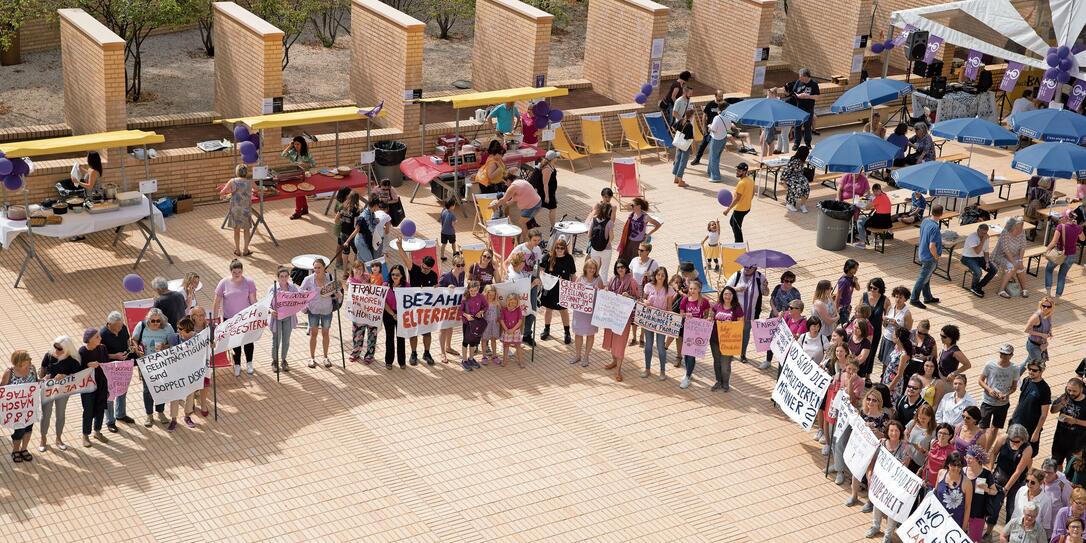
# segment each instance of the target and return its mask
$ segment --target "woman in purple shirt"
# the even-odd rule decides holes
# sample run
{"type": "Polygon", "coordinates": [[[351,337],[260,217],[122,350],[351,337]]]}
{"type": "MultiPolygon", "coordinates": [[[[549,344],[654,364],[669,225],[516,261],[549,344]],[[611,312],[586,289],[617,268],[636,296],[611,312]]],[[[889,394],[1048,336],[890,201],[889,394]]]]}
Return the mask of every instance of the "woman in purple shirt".
{"type": "Polygon", "coordinates": [[[394,289],[398,287],[409,287],[403,266],[395,265],[389,271],[389,289],[386,297],[383,318],[383,325],[385,333],[385,361],[386,369],[392,369],[393,357],[395,356],[401,369],[406,369],[406,354],[405,339],[397,336],[397,307],[394,289]]]}
{"type": "MultiPolygon", "coordinates": [[[[744,320],[744,313],[736,290],[730,286],[726,286],[719,291],[717,303],[711,305],[711,313],[716,322],[732,322],[744,320]]],[[[725,355],[720,352],[717,330],[714,325],[710,342],[710,348],[713,355],[716,382],[711,389],[712,391],[721,390],[728,393],[730,380],[733,355],[725,355]]]]}
{"type": "Polygon", "coordinates": [[[856,279],[859,263],[853,259],[848,259],[843,266],[843,274],[838,280],[834,297],[835,305],[838,309],[839,315],[839,322],[843,323],[847,322],[851,313],[851,302],[854,291],[859,285],[856,279]]]}
{"type": "Polygon", "coordinates": [[[462,346],[464,351],[462,364],[463,370],[472,371],[476,368],[481,368],[474,355],[478,348],[487,325],[486,316],[489,306],[485,296],[481,291],[479,281],[468,281],[463,301],[461,305],[461,317],[463,325],[462,334],[463,332],[462,346]]]}
{"type": "MultiPolygon", "coordinates": [[[[243,264],[239,259],[233,259],[230,264],[230,276],[223,278],[216,287],[213,308],[213,317],[219,318],[220,322],[230,318],[256,302],[256,286],[254,281],[243,274],[243,264]]],[[[233,366],[235,376],[240,376],[240,366],[241,354],[244,349],[246,364],[246,370],[249,375],[254,374],[253,361],[254,343],[249,343],[233,349],[233,366]]]]}

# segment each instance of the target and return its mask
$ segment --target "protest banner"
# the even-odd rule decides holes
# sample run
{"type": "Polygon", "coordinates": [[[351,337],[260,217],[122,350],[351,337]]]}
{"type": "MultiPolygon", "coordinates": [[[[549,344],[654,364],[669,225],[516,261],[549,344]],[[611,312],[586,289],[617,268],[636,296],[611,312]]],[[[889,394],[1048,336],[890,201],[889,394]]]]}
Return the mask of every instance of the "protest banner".
{"type": "Polygon", "coordinates": [[[592,315],[591,324],[600,328],[609,329],[617,334],[622,334],[629,322],[636,300],[605,290],[599,290],[596,295],[597,299],[592,315]]]}
{"type": "Polygon", "coordinates": [[[216,326],[214,341],[214,353],[217,354],[259,340],[263,333],[267,329],[270,317],[271,294],[270,294],[216,326]]]}
{"type": "Polygon", "coordinates": [[[453,327],[459,324],[461,319],[460,306],[463,300],[464,287],[444,288],[426,287],[428,288],[398,288],[394,291],[397,304],[397,337],[409,338],[453,327]]]}
{"type": "Polygon", "coordinates": [[[41,417],[41,383],[35,381],[34,383],[16,384],[0,386],[0,426],[9,431],[19,430],[39,421],[41,417]]]}
{"type": "Polygon", "coordinates": [[[121,361],[100,364],[100,366],[106,377],[109,392],[108,401],[112,401],[121,395],[126,394],[132,379],[134,363],[131,359],[121,361]]]}
{"type": "Polygon", "coordinates": [[[694,317],[687,317],[684,322],[683,333],[683,343],[681,353],[684,356],[691,356],[699,358],[705,355],[713,328],[713,321],[711,320],[694,317]]]}
{"type": "Polygon", "coordinates": [[[813,425],[820,405],[829,387],[831,377],[797,345],[793,344],[781,361],[781,372],[773,391],[772,398],[785,413],[805,430],[809,430],[813,425]]]}
{"type": "Polygon", "coordinates": [[[209,357],[210,341],[210,329],[206,329],[188,340],[171,348],[151,353],[136,360],[148,390],[155,404],[163,404],[171,401],[182,400],[189,394],[203,388],[203,379],[207,370],[207,361],[209,357]]]}
{"type": "Polygon", "coordinates": [[[277,313],[277,319],[283,319],[292,316],[305,309],[309,302],[317,296],[318,291],[311,291],[293,292],[281,290],[277,290],[273,307],[277,313]]]}
{"type": "Polygon", "coordinates": [[[346,295],[345,308],[347,314],[352,323],[367,326],[381,326],[388,287],[365,283],[359,284],[349,283],[346,295]]]}
{"type": "Polygon", "coordinates": [[[730,356],[740,356],[742,351],[742,339],[744,323],[741,321],[715,321],[718,339],[718,347],[721,355],[730,356]]]}
{"type": "Polygon", "coordinates": [[[833,435],[833,441],[839,440],[850,426],[850,422],[857,413],[855,409],[847,398],[847,394],[843,391],[839,391],[836,397],[840,400],[833,435]]]}
{"type": "Polygon", "coordinates": [[[861,479],[865,476],[873,458],[879,447],[879,440],[871,429],[858,413],[854,412],[850,416],[849,423],[852,429],[851,434],[844,452],[844,460],[846,465],[854,478],[861,479]]]}
{"type": "Polygon", "coordinates": [[[905,466],[891,453],[883,447],[879,447],[878,455],[868,484],[868,497],[872,504],[890,518],[899,523],[904,523],[907,519],[921,487],[923,483],[919,477],[905,466]]]}
{"type": "Polygon", "coordinates": [[[42,383],[41,393],[43,403],[52,401],[75,394],[79,394],[96,391],[97,387],[95,382],[93,369],[88,368],[78,372],[56,379],[45,379],[42,383]]]}
{"type": "Polygon", "coordinates": [[[783,320],[779,318],[759,319],[751,321],[751,336],[754,341],[756,352],[761,353],[769,352],[775,334],[783,320]]]}
{"type": "Polygon", "coordinates": [[[966,531],[962,529],[939,501],[934,492],[929,492],[919,506],[895,532],[903,543],[965,543],[971,541],[966,531]]]}
{"type": "Polygon", "coordinates": [[[129,331],[133,331],[137,323],[141,322],[152,307],[153,307],[154,299],[142,299],[123,302],[123,312],[129,331]]]}
{"type": "Polygon", "coordinates": [[[544,271],[540,271],[539,275],[540,279],[543,289],[548,291],[553,289],[557,283],[560,279],[558,276],[552,275],[544,271]]]}
{"type": "Polygon", "coordinates": [[[501,307],[505,307],[504,298],[511,294],[517,296],[520,300],[520,305],[525,316],[533,312],[530,301],[531,287],[531,277],[525,277],[511,281],[493,284],[502,300],[501,307]]]}
{"type": "Polygon", "coordinates": [[[639,302],[635,305],[634,319],[634,323],[645,330],[671,337],[677,337],[681,331],[682,327],[682,318],[679,314],[670,311],[649,306],[639,302]]]}
{"type": "Polygon", "coordinates": [[[570,310],[587,314],[593,312],[596,293],[596,288],[588,284],[565,280],[560,280],[559,289],[559,305],[570,310]]]}
{"type": "Polygon", "coordinates": [[[770,349],[775,357],[779,360],[784,359],[788,349],[794,339],[793,335],[785,322],[781,319],[777,326],[772,338],[770,349]]]}

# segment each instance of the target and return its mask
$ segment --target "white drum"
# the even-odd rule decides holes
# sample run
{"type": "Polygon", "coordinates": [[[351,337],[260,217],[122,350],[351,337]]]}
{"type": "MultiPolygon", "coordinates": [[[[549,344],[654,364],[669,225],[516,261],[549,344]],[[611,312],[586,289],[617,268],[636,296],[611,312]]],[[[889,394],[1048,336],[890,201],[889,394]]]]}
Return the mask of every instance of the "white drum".
{"type": "MultiPolygon", "coordinates": [[[[424,249],[427,241],[421,238],[411,237],[403,239],[403,250],[408,253],[424,249]]],[[[389,240],[389,247],[393,250],[399,250],[399,239],[394,238],[394,239],[389,240]]]]}

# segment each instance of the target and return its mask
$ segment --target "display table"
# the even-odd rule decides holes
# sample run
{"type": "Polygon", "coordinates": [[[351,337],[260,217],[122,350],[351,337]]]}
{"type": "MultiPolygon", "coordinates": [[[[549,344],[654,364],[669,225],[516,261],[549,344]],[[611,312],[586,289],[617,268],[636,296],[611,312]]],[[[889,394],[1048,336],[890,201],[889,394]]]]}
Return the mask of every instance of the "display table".
{"type": "Polygon", "coordinates": [[[171,264],[172,260],[156,236],[155,231],[164,231],[166,227],[162,213],[158,208],[152,205],[146,196],[142,196],[139,204],[121,207],[114,211],[96,214],[87,212],[75,213],[69,210],[63,217],[63,223],[56,225],[46,225],[32,228],[27,225],[27,221],[13,221],[0,216],[0,244],[5,249],[9,249],[17,242],[22,245],[26,253],[15,283],[17,288],[31,258],[35,259],[52,282],[53,278],[48,269],[37,255],[34,240],[35,236],[64,239],[113,229],[115,233],[112,245],[116,245],[122,230],[129,225],[136,225],[145,238],[145,243],[135,262],[133,268],[138,266],[153,239],[171,264]],[[153,213],[154,226],[149,225],[145,219],[153,213]]]}
{"type": "MultiPolygon", "coordinates": [[[[423,155],[423,156],[408,158],[400,164],[400,169],[403,175],[416,183],[410,201],[413,202],[420,187],[435,182],[453,194],[454,198],[461,207],[462,214],[467,215],[462,199],[461,180],[472,175],[481,169],[482,163],[474,162],[460,165],[454,168],[437,156],[433,155],[423,155]],[[452,184],[447,183],[444,179],[450,176],[454,179],[452,184]]],[[[515,150],[507,152],[503,157],[503,162],[508,166],[517,166],[541,160],[545,155],[547,151],[536,145],[525,145],[515,150]]]]}
{"type": "Polygon", "coordinates": [[[959,91],[946,93],[943,98],[939,99],[920,92],[913,92],[912,97],[912,111],[914,116],[920,116],[925,107],[936,113],[935,122],[944,121],[959,118],[969,118],[978,117],[998,124],[998,118],[994,92],[988,92],[973,94],[959,91]]]}

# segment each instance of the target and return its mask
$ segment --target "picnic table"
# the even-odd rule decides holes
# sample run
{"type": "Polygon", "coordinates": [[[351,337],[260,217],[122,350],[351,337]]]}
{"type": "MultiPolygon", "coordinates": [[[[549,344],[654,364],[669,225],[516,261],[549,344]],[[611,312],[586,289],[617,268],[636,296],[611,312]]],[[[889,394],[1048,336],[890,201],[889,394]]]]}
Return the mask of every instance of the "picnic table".
{"type": "MultiPolygon", "coordinates": [[[[405,176],[416,183],[410,201],[413,202],[420,187],[435,182],[451,193],[460,206],[462,215],[467,216],[467,210],[463,204],[461,184],[464,179],[478,172],[484,165],[477,160],[469,163],[458,164],[455,168],[436,155],[425,155],[417,157],[409,158],[400,163],[400,170],[405,176]],[[452,178],[452,185],[447,182],[448,178],[452,178]]],[[[503,155],[503,162],[508,166],[519,166],[540,160],[545,156],[546,150],[536,145],[524,145],[503,155]]]]}
{"type": "Polygon", "coordinates": [[[777,195],[779,178],[780,171],[787,165],[790,160],[790,156],[779,156],[767,157],[754,160],[759,164],[757,171],[764,171],[764,178],[763,187],[759,194],[764,197],[769,189],[769,179],[771,174],[773,178],[773,190],[768,194],[772,199],[779,200],[777,195]]]}
{"type": "MultiPolygon", "coordinates": [[[[943,265],[941,256],[933,274],[944,278],[952,281],[951,270],[954,260],[953,254],[958,247],[962,245],[968,235],[974,233],[981,224],[986,224],[989,228],[989,246],[994,249],[999,236],[1003,233],[1003,226],[1008,218],[1004,217],[1000,219],[993,219],[986,221],[945,227],[942,231],[952,231],[958,234],[958,238],[952,242],[943,242],[943,252],[946,259],[945,265],[943,265]]],[[[919,256],[919,228],[900,238],[914,245],[913,260],[914,264],[920,265],[919,256]]],[[[1033,227],[1025,222],[1026,230],[1033,227]]]]}

